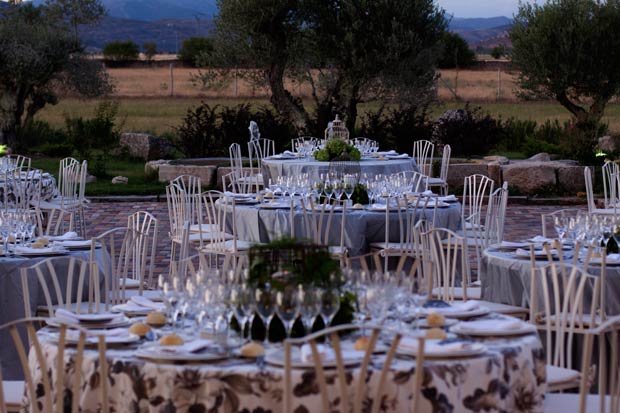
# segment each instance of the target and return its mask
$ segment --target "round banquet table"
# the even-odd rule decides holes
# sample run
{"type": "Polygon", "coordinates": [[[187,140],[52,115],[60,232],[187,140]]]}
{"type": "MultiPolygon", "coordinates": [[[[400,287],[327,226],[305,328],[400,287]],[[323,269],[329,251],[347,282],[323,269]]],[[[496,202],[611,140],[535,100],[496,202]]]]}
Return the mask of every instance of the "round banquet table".
{"type": "MultiPolygon", "coordinates": [[[[116,411],[165,412],[282,412],[283,369],[277,366],[257,364],[254,360],[232,356],[222,361],[207,363],[174,364],[137,358],[134,354],[136,346],[109,348],[106,353],[109,369],[107,380],[110,405],[116,411]]],[[[471,357],[426,359],[421,402],[419,412],[518,411],[538,412],[543,410],[543,400],[546,389],[545,360],[541,342],[535,334],[503,338],[476,339],[488,347],[483,354],[471,357]]],[[[411,392],[416,359],[398,355],[393,362],[387,380],[385,405],[390,406],[390,411],[411,412],[411,392]]],[[[293,412],[317,412],[321,410],[320,399],[313,369],[294,369],[292,375],[294,393],[293,412]]],[[[83,412],[97,412],[99,377],[96,371],[97,349],[87,349],[82,366],[82,397],[80,405],[83,412]]],[[[385,355],[375,355],[370,365],[367,395],[373,395],[373,384],[377,382],[385,355]]],[[[52,370],[56,368],[57,346],[45,337],[49,330],[44,329],[39,332],[43,339],[43,349],[47,361],[52,370]]],[[[326,370],[330,399],[334,402],[340,395],[334,370],[326,370]]],[[[70,356],[65,358],[65,377],[71,380],[75,364],[70,356]]],[[[32,367],[34,380],[40,380],[41,371],[32,367]]],[[[354,375],[359,373],[358,367],[352,367],[350,372],[354,375]]],[[[491,313],[490,318],[503,316],[491,313]]]]}
{"type": "MultiPolygon", "coordinates": [[[[34,183],[38,185],[40,180],[40,189],[41,191],[39,195],[41,200],[47,201],[53,198],[56,193],[56,182],[54,177],[49,173],[36,170],[29,173],[35,173],[34,183]]],[[[10,200],[14,199],[14,187],[15,183],[11,179],[6,183],[6,175],[0,173],[0,203],[3,203],[5,199],[5,192],[8,192],[8,199],[10,200]]],[[[34,200],[34,195],[30,197],[34,200]]]]}
{"type": "MultiPolygon", "coordinates": [[[[235,210],[236,236],[243,241],[266,243],[291,234],[291,223],[290,208],[272,208],[267,204],[249,205],[235,204],[235,210]]],[[[385,211],[380,211],[363,209],[359,210],[351,208],[347,210],[344,232],[344,243],[348,250],[349,256],[358,256],[367,252],[369,243],[385,241],[385,211]]],[[[461,203],[452,203],[446,208],[437,208],[436,226],[456,230],[460,229],[461,211],[461,203]]],[[[296,206],[293,212],[294,237],[305,238],[304,214],[300,206],[296,206]]],[[[339,245],[342,214],[336,211],[333,216],[330,229],[330,245],[339,245]]],[[[398,214],[394,211],[390,216],[390,241],[399,241],[399,233],[398,214]]],[[[232,211],[229,211],[226,221],[227,231],[232,232],[232,211]]],[[[426,219],[432,219],[432,210],[426,210],[426,219]]]]}
{"type": "MultiPolygon", "coordinates": [[[[267,158],[262,161],[262,169],[263,181],[267,185],[270,181],[275,183],[279,176],[299,176],[307,173],[312,181],[318,181],[321,174],[325,174],[329,172],[330,162],[322,162],[311,159],[281,159],[267,158]]],[[[359,163],[361,173],[366,173],[370,175],[382,174],[387,175],[400,172],[415,171],[420,171],[413,158],[386,158],[380,159],[362,159],[359,163]]]]}
{"type": "MultiPolygon", "coordinates": [[[[482,285],[482,299],[495,302],[529,308],[530,300],[531,270],[531,263],[529,258],[517,258],[513,252],[500,250],[496,246],[492,246],[483,252],[480,273],[480,278],[482,285]]],[[[620,266],[608,265],[606,275],[605,301],[607,314],[612,315],[620,314],[620,266]]],[[[600,275],[600,267],[591,263],[587,271],[593,275],[600,275]]],[[[535,261],[538,267],[545,266],[549,262],[545,259],[535,261]]],[[[572,262],[571,253],[566,253],[565,262],[572,262]]]]}
{"type": "MultiPolygon", "coordinates": [[[[25,317],[24,295],[22,285],[21,268],[32,266],[38,262],[51,257],[47,256],[31,257],[0,257],[0,305],[2,309],[0,313],[0,325],[25,317]]],[[[0,359],[2,363],[2,375],[5,380],[22,379],[14,374],[20,374],[19,361],[13,349],[13,342],[8,333],[4,331],[0,336],[0,359]]],[[[31,272],[26,280],[28,287],[31,309],[31,314],[36,314],[37,307],[46,305],[44,293],[35,274],[31,272]]],[[[59,284],[63,292],[66,287],[68,267],[66,262],[62,260],[55,262],[54,267],[57,272],[59,284]]],[[[75,250],[69,252],[66,256],[75,257],[90,261],[90,250],[75,250]]],[[[85,290],[83,299],[87,299],[89,277],[85,277],[85,290]]],[[[100,269],[102,266],[101,250],[97,250],[96,259],[99,263],[100,269]]],[[[100,279],[101,286],[105,280],[100,279]]],[[[44,275],[47,270],[43,269],[44,275]]]]}

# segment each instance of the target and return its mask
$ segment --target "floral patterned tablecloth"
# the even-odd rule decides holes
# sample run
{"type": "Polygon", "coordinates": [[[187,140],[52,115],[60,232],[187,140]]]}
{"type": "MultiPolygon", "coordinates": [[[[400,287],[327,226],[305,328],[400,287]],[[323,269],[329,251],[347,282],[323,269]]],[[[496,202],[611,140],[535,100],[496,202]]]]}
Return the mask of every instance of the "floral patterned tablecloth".
{"type": "MultiPolygon", "coordinates": [[[[221,362],[209,364],[162,364],[141,360],[132,355],[136,348],[115,348],[107,351],[110,368],[108,378],[110,403],[115,412],[239,412],[248,413],[282,412],[283,372],[281,368],[267,365],[263,367],[251,360],[234,357],[221,362]]],[[[478,357],[426,360],[424,366],[422,412],[541,412],[546,388],[545,361],[541,342],[536,334],[503,338],[486,338],[481,340],[489,350],[478,357]]],[[[398,358],[393,362],[382,411],[399,412],[410,412],[415,363],[414,359],[398,358]]],[[[314,370],[294,370],[294,413],[320,412],[320,400],[314,370]]],[[[100,383],[100,377],[95,372],[96,351],[89,351],[82,367],[85,379],[83,385],[82,412],[97,412],[98,403],[96,390],[100,383]]],[[[368,381],[370,388],[377,382],[384,356],[375,356],[368,381]]],[[[50,342],[45,342],[44,349],[49,365],[56,367],[57,347],[50,342]]],[[[328,374],[329,390],[333,395],[333,400],[339,397],[337,380],[328,374]]],[[[67,374],[76,367],[72,362],[66,362],[67,374]]],[[[35,377],[40,377],[40,371],[35,371],[35,377]]],[[[358,370],[352,369],[350,374],[356,374],[358,370]]],[[[375,394],[368,390],[368,398],[375,394]]]]}
{"type": "MultiPolygon", "coordinates": [[[[40,182],[40,194],[35,194],[35,187],[27,192],[32,194],[30,198],[31,201],[35,201],[37,197],[41,200],[48,201],[56,195],[57,190],[55,177],[48,173],[43,173],[39,170],[30,172],[34,174],[34,179],[30,181],[32,185],[38,186],[40,182]]],[[[15,181],[11,179],[7,180],[5,175],[0,174],[0,203],[5,203],[5,192],[7,192],[9,203],[14,202],[15,196],[14,186],[17,185],[15,181]]],[[[20,182],[20,186],[29,181],[24,180],[20,182]]]]}

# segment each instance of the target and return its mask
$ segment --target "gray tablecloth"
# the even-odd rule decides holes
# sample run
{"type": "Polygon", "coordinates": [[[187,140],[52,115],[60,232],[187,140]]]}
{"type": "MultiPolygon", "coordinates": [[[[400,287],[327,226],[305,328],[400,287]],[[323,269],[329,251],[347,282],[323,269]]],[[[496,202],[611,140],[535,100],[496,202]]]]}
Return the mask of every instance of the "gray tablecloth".
{"type": "MultiPolygon", "coordinates": [[[[22,285],[20,269],[24,267],[29,267],[46,258],[42,257],[24,258],[20,257],[8,258],[2,257],[0,261],[0,309],[0,325],[25,317],[24,295],[22,285]]],[[[0,335],[0,360],[2,364],[3,379],[20,379],[14,376],[15,372],[20,372],[19,363],[17,356],[13,349],[14,345],[7,331],[3,331],[0,335]]],[[[30,308],[32,316],[36,315],[37,306],[45,305],[45,298],[36,275],[31,271],[28,277],[28,285],[31,308],[30,308]]],[[[68,266],[66,260],[57,260],[54,265],[59,279],[59,283],[64,292],[67,280],[68,266]]],[[[89,260],[90,251],[73,251],[68,255],[89,260]]],[[[85,280],[85,294],[88,293],[88,280],[85,280]]],[[[22,336],[24,340],[28,338],[22,336]]]]}
{"type": "MultiPolygon", "coordinates": [[[[236,205],[236,234],[240,240],[266,243],[282,237],[291,235],[290,209],[275,209],[263,208],[258,206],[236,205]]],[[[349,256],[356,256],[368,252],[368,245],[372,242],[385,241],[385,212],[349,209],[347,212],[344,235],[345,239],[345,246],[349,248],[349,256]]],[[[460,203],[453,203],[447,208],[438,208],[436,226],[455,230],[460,229],[461,207],[460,203]]],[[[331,224],[330,235],[330,245],[339,245],[341,220],[342,214],[335,211],[331,224]]],[[[306,238],[303,212],[300,207],[296,207],[293,216],[296,238],[306,238]]],[[[399,241],[399,229],[397,213],[393,212],[390,216],[390,241],[399,241]]],[[[232,232],[232,218],[229,213],[227,221],[227,230],[232,232]]],[[[431,219],[430,211],[427,211],[426,219],[431,219]]]]}
{"type": "MultiPolygon", "coordinates": [[[[516,258],[512,252],[500,251],[494,248],[488,248],[483,254],[480,272],[480,277],[482,285],[482,299],[495,302],[526,307],[530,307],[531,267],[529,258],[516,258]]],[[[620,314],[620,266],[607,266],[607,278],[605,291],[606,309],[608,315],[620,314]]],[[[600,275],[600,267],[591,264],[587,272],[594,275],[600,275]]],[[[548,264],[548,260],[540,260],[536,262],[537,266],[542,266],[548,264]]],[[[567,256],[567,262],[571,262],[571,258],[567,256]]]]}
{"type": "MultiPolygon", "coordinates": [[[[329,172],[330,163],[311,160],[304,160],[294,159],[290,160],[270,159],[266,159],[262,161],[262,168],[263,180],[267,186],[270,179],[274,184],[279,176],[298,176],[306,172],[313,181],[319,180],[321,174],[325,174],[329,172]]],[[[359,162],[360,168],[360,173],[366,173],[370,175],[383,174],[390,174],[407,171],[420,171],[413,158],[401,159],[386,159],[382,160],[362,160],[359,162]]]]}
{"type": "MultiPolygon", "coordinates": [[[[179,365],[141,360],[135,356],[135,347],[107,349],[107,357],[110,368],[107,379],[110,405],[117,411],[164,412],[282,412],[283,368],[269,364],[263,369],[252,360],[233,357],[217,362],[179,365]]],[[[476,356],[425,360],[419,413],[492,411],[497,412],[542,412],[546,381],[544,352],[536,334],[502,338],[492,337],[475,340],[486,344],[487,350],[476,356]]],[[[410,412],[415,364],[415,359],[408,357],[396,357],[393,362],[385,384],[385,397],[382,402],[389,412],[410,412]]],[[[292,378],[294,391],[293,412],[321,412],[320,398],[314,372],[310,369],[293,369],[292,378]]],[[[87,412],[96,411],[99,403],[97,392],[101,383],[97,372],[96,351],[87,350],[81,369],[83,374],[80,407],[87,412]]],[[[369,399],[374,396],[380,370],[385,360],[385,355],[375,355],[372,359],[367,382],[369,399]]],[[[336,407],[340,396],[337,379],[333,370],[326,370],[329,396],[336,407]]],[[[47,341],[43,350],[52,370],[56,369],[57,346],[47,341]]],[[[71,377],[76,363],[65,360],[65,377],[71,377]]],[[[352,376],[359,374],[359,367],[352,367],[349,371],[352,376]]],[[[37,369],[33,374],[36,381],[40,380],[41,372],[37,369]]],[[[275,348],[275,357],[281,357],[281,349],[275,348]]],[[[489,318],[503,317],[490,314],[489,318]]]]}

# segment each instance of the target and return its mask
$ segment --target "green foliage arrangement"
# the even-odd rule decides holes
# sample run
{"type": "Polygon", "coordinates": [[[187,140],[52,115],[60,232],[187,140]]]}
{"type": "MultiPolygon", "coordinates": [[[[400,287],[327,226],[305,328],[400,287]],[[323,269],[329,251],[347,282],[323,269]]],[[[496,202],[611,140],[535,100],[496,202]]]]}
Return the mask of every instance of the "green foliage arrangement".
{"type": "Polygon", "coordinates": [[[352,203],[355,204],[360,203],[358,204],[366,205],[370,202],[366,186],[364,184],[358,183],[355,187],[353,193],[351,197],[352,203]]]}
{"type": "Polygon", "coordinates": [[[332,139],[327,141],[323,149],[317,150],[314,155],[316,160],[326,162],[334,160],[349,161],[359,161],[361,158],[361,154],[358,149],[342,140],[338,139],[332,139]]]}
{"type": "Polygon", "coordinates": [[[137,60],[139,56],[139,46],[134,42],[130,40],[125,41],[116,41],[108,43],[104,46],[103,51],[104,59],[115,62],[128,62],[133,60],[137,60]]]}
{"type": "MultiPolygon", "coordinates": [[[[308,286],[329,289],[339,289],[343,282],[341,275],[339,263],[330,256],[327,248],[314,245],[301,241],[289,238],[283,238],[271,242],[265,245],[255,246],[250,249],[250,267],[248,279],[248,288],[264,288],[268,283],[271,289],[282,291],[288,287],[308,286]]],[[[348,293],[342,295],[340,308],[333,321],[332,325],[347,323],[353,321],[353,304],[356,298],[348,293]]],[[[276,315],[272,321],[269,331],[271,341],[281,341],[286,337],[282,324],[276,315]]],[[[265,329],[259,317],[255,317],[252,327],[252,337],[264,337],[265,329]]],[[[300,324],[296,323],[293,329],[293,336],[303,335],[304,331],[300,324]]],[[[314,326],[315,329],[324,327],[323,322],[318,319],[314,326]]]]}

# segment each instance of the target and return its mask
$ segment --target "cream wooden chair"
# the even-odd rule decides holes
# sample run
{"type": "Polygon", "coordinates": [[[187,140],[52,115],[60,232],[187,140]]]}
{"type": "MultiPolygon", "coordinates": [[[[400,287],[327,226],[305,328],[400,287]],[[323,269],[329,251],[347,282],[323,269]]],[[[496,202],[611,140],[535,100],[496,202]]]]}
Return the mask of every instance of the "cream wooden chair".
{"type": "Polygon", "coordinates": [[[217,229],[208,233],[209,237],[207,241],[203,246],[198,248],[198,253],[220,256],[224,258],[222,271],[225,271],[236,268],[240,261],[247,260],[247,255],[249,250],[253,243],[238,239],[236,232],[236,224],[235,201],[234,197],[225,196],[221,191],[210,190],[205,192],[203,196],[203,201],[208,221],[214,225],[217,229]]]}
{"type": "Polygon", "coordinates": [[[102,294],[100,290],[100,278],[97,266],[86,260],[77,257],[67,256],[60,257],[52,257],[38,262],[31,266],[20,268],[24,305],[24,313],[27,318],[32,317],[32,305],[30,299],[30,283],[36,283],[45,301],[44,305],[36,307],[36,311],[53,317],[56,308],[61,308],[78,313],[102,312],[101,300],[102,294]]]}
{"type": "MultiPolygon", "coordinates": [[[[530,290],[530,322],[543,332],[547,359],[547,381],[549,392],[577,388],[584,373],[591,379],[595,370],[588,365],[580,371],[573,368],[574,337],[587,335],[598,323],[605,311],[601,307],[600,278],[587,273],[580,268],[571,264],[554,263],[533,269],[530,290]]],[[[601,357],[598,369],[604,369],[605,360],[601,357]]]]}
{"type": "MultiPolygon", "coordinates": [[[[25,381],[3,381],[0,390],[0,412],[26,411],[38,413],[57,412],[68,412],[77,413],[81,411],[80,405],[83,383],[87,378],[83,377],[81,368],[72,368],[72,376],[67,376],[65,370],[65,364],[69,362],[65,350],[67,346],[67,325],[61,325],[58,329],[57,356],[54,360],[55,366],[50,364],[44,354],[43,345],[36,332],[36,327],[47,320],[44,318],[27,318],[10,322],[0,327],[0,333],[10,335],[19,360],[25,381]],[[35,382],[32,371],[45,372],[41,376],[40,381],[35,382]],[[28,339],[29,345],[24,342],[25,335],[28,339]]],[[[108,391],[106,348],[105,336],[97,336],[96,340],[98,353],[98,376],[105,378],[99,382],[97,393],[102,412],[109,412],[108,391]]],[[[77,366],[81,366],[84,359],[84,352],[87,335],[91,335],[86,330],[79,330],[75,350],[71,352],[71,362],[77,366]]]]}
{"type": "MultiPolygon", "coordinates": [[[[618,203],[617,201],[609,207],[601,208],[597,208],[593,191],[592,170],[588,167],[584,167],[584,176],[586,189],[588,212],[591,215],[617,215],[620,213],[618,209],[618,203]]],[[[616,180],[620,180],[620,175],[615,174],[616,181],[613,181],[614,185],[611,185],[610,192],[613,190],[617,190],[619,184],[616,180]]],[[[613,197],[617,198],[618,194],[610,194],[610,199],[613,197]]],[[[606,199],[606,203],[611,201],[606,199]]]]}
{"type": "MultiPolygon", "coordinates": [[[[247,185],[252,188],[251,192],[258,193],[264,185],[261,174],[260,176],[255,174],[252,168],[246,169],[243,168],[243,159],[241,153],[241,146],[237,143],[232,143],[229,148],[229,153],[231,169],[234,174],[233,177],[235,181],[243,185],[247,185]]],[[[225,191],[228,188],[224,188],[225,191]]]]}
{"type": "Polygon", "coordinates": [[[448,182],[447,184],[448,173],[451,156],[451,149],[450,145],[445,145],[443,148],[442,160],[440,172],[439,177],[432,177],[428,178],[428,184],[429,188],[439,187],[441,195],[445,196],[448,195],[448,182]]]}
{"type": "Polygon", "coordinates": [[[602,167],[602,171],[604,203],[604,207],[607,209],[614,209],[619,201],[620,191],[620,168],[617,162],[607,161],[602,167]]]}
{"type": "Polygon", "coordinates": [[[434,148],[435,145],[431,142],[427,140],[416,140],[413,145],[413,156],[419,169],[422,174],[428,177],[432,176],[432,167],[434,148]]]}
{"type": "Polygon", "coordinates": [[[15,154],[10,154],[4,156],[0,158],[0,166],[9,168],[10,169],[20,169],[24,168],[31,169],[31,158],[23,155],[15,154]]]}
{"type": "Polygon", "coordinates": [[[304,232],[303,236],[318,245],[327,246],[331,256],[340,261],[341,265],[345,263],[348,250],[345,244],[345,234],[347,210],[346,201],[337,201],[326,199],[323,202],[315,203],[311,197],[305,198],[301,197],[301,207],[303,214],[304,232]],[[340,224],[337,232],[332,231],[332,223],[336,215],[340,218],[340,224]]]}
{"type": "Polygon", "coordinates": [[[466,301],[474,298],[483,306],[488,308],[492,311],[513,316],[525,317],[528,313],[528,309],[521,307],[481,300],[479,293],[472,296],[469,290],[479,291],[479,288],[472,288],[469,277],[470,271],[468,254],[462,252],[467,251],[467,242],[465,238],[448,229],[442,228],[435,228],[421,234],[421,248],[423,252],[422,259],[428,263],[422,265],[424,276],[432,282],[432,295],[448,302],[466,301]]]}
{"type": "Polygon", "coordinates": [[[128,216],[127,227],[120,227],[109,230],[98,236],[93,238],[91,242],[91,261],[94,266],[99,265],[105,278],[105,290],[109,292],[106,301],[106,306],[123,303],[132,295],[145,295],[145,287],[153,287],[153,269],[156,250],[158,221],[151,213],[140,211],[128,216]],[[132,293],[127,290],[138,290],[132,293]],[[101,248],[101,254],[96,252],[101,248]]]}
{"type": "Polygon", "coordinates": [[[618,331],[620,327],[620,316],[616,316],[609,319],[598,327],[588,330],[585,334],[583,349],[581,353],[581,371],[587,370],[591,364],[593,341],[607,335],[611,344],[611,358],[605,361],[609,368],[609,381],[610,385],[606,388],[599,388],[598,394],[589,394],[590,384],[586,375],[581,375],[579,386],[579,393],[547,393],[545,397],[544,411],[548,413],[563,413],[577,411],[581,413],[592,413],[597,411],[601,413],[620,413],[620,374],[619,357],[620,335],[618,331]]]}
{"type": "Polygon", "coordinates": [[[275,155],[275,143],[273,140],[264,138],[254,140],[250,140],[248,143],[248,150],[251,174],[256,176],[256,179],[260,185],[264,186],[264,182],[262,172],[262,159],[275,155]]]}
{"type": "Polygon", "coordinates": [[[58,190],[57,196],[48,201],[41,200],[37,203],[36,208],[38,213],[41,218],[40,233],[48,235],[58,235],[68,231],[76,231],[84,238],[86,233],[84,214],[84,209],[88,201],[85,196],[86,179],[88,175],[88,164],[85,159],[81,164],[76,160],[72,158],[66,158],[60,162],[59,175],[57,182],[58,190]]]}
{"type": "MultiPolygon", "coordinates": [[[[379,381],[373,381],[373,389],[369,389],[366,378],[375,347],[381,333],[387,334],[389,330],[376,326],[364,326],[365,331],[370,332],[370,340],[361,365],[351,381],[349,373],[345,368],[342,354],[340,333],[359,330],[361,326],[351,325],[342,325],[322,330],[318,332],[299,339],[289,339],[284,342],[284,378],[283,411],[288,412],[296,411],[293,401],[293,381],[292,352],[294,347],[308,344],[311,348],[315,374],[321,399],[321,408],[317,411],[328,412],[337,411],[357,413],[366,412],[377,413],[381,411],[383,397],[386,383],[390,368],[403,334],[397,331],[393,332],[393,336],[379,375],[379,381]],[[331,341],[336,361],[336,369],[326,372],[319,352],[318,341],[328,337],[331,341]],[[327,390],[328,384],[337,383],[339,390],[337,403],[331,402],[327,390]]],[[[421,389],[424,373],[424,337],[418,339],[418,350],[416,358],[412,392],[413,398],[407,406],[417,413],[419,400],[422,396],[421,389]]]]}
{"type": "Polygon", "coordinates": [[[371,273],[375,271],[380,271],[382,268],[382,262],[381,258],[379,254],[375,252],[365,254],[358,256],[347,256],[345,260],[344,266],[342,269],[346,270],[350,270],[354,271],[359,270],[363,271],[367,273],[371,273]]]}
{"type": "Polygon", "coordinates": [[[494,187],[494,181],[486,176],[478,174],[467,176],[464,181],[462,213],[461,220],[464,232],[483,231],[484,223],[482,220],[482,209],[485,200],[493,193],[494,187]]]}
{"type": "Polygon", "coordinates": [[[42,171],[25,167],[8,171],[2,174],[4,187],[3,192],[4,210],[19,213],[25,213],[31,211],[33,206],[39,202],[41,191],[41,177],[42,171]]]}

